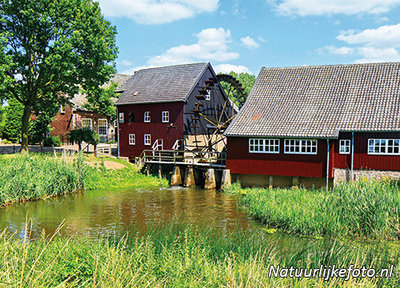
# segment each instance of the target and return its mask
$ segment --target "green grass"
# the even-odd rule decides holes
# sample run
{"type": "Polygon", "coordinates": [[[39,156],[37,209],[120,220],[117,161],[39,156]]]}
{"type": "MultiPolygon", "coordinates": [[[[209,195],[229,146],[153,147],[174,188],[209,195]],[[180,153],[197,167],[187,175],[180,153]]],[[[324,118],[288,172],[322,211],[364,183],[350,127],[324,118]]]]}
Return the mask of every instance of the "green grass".
{"type": "Polygon", "coordinates": [[[147,177],[139,173],[135,165],[116,159],[110,158],[106,158],[107,161],[113,161],[125,165],[125,168],[117,170],[109,170],[105,169],[103,159],[89,157],[82,155],[70,157],[58,157],[40,154],[35,154],[23,155],[18,154],[10,155],[0,156],[0,205],[6,205],[14,202],[38,199],[70,193],[96,189],[139,188],[150,188],[165,187],[169,184],[166,179],[160,179],[153,177],[147,177]],[[93,162],[98,161],[97,167],[91,167],[85,162],[93,162]]]}
{"type": "MultiPolygon", "coordinates": [[[[338,279],[327,281],[317,278],[303,278],[299,279],[283,278],[270,278],[268,274],[270,265],[280,265],[281,267],[318,268],[322,265],[336,265],[340,267],[346,267],[353,263],[357,267],[387,268],[398,263],[398,258],[392,256],[388,250],[377,245],[368,248],[336,242],[317,241],[301,248],[282,251],[276,248],[281,246],[268,240],[262,232],[249,234],[239,231],[225,233],[223,237],[220,231],[181,224],[172,224],[156,227],[151,227],[145,235],[134,233],[127,235],[115,235],[109,238],[96,239],[80,238],[43,237],[33,242],[17,240],[5,231],[0,238],[0,254],[4,260],[0,262],[0,285],[8,285],[12,287],[295,287],[399,287],[400,279],[398,275],[391,279],[352,279],[348,282],[338,279]]],[[[399,272],[396,265],[395,272],[399,272]]]]}
{"type": "Polygon", "coordinates": [[[229,193],[242,195],[240,202],[254,218],[260,219],[266,224],[272,227],[277,227],[285,231],[296,234],[319,236],[360,237],[398,240],[400,236],[400,188],[398,183],[389,180],[383,181],[376,181],[360,180],[354,183],[342,183],[330,190],[284,189],[266,189],[258,188],[242,189],[239,182],[225,190],[229,193]]]}

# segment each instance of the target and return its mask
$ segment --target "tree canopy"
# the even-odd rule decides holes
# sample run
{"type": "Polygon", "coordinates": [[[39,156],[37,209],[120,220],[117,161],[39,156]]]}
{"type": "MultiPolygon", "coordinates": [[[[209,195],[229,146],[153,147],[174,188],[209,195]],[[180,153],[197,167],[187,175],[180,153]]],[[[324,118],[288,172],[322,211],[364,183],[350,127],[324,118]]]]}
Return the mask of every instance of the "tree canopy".
{"type": "Polygon", "coordinates": [[[242,73],[238,74],[232,71],[227,74],[234,77],[241,83],[241,84],[244,89],[246,97],[246,98],[243,98],[241,94],[236,91],[232,85],[226,82],[222,82],[221,84],[225,92],[230,99],[239,107],[241,107],[244,103],[252,88],[254,84],[255,80],[255,76],[247,73],[242,73]]]}
{"type": "Polygon", "coordinates": [[[92,93],[99,90],[102,85],[109,81],[111,74],[115,73],[115,60],[117,52],[115,44],[116,28],[103,18],[98,3],[88,0],[0,0],[0,95],[8,99],[17,99],[24,107],[21,134],[22,144],[21,151],[27,151],[30,115],[34,113],[39,115],[41,111],[57,111],[48,107],[58,107],[80,91],[92,93]]]}

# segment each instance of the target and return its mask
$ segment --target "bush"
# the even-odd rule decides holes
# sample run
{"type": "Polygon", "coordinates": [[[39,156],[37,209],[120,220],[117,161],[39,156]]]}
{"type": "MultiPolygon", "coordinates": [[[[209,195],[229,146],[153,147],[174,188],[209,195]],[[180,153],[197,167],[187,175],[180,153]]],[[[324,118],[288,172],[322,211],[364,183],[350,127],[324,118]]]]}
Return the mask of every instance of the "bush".
{"type": "Polygon", "coordinates": [[[71,131],[70,131],[68,135],[67,136],[68,141],[79,144],[79,150],[81,150],[81,143],[84,142],[89,143],[87,144],[97,145],[97,144],[100,140],[100,138],[97,132],[89,129],[75,129],[71,131]]]}
{"type": "Polygon", "coordinates": [[[48,136],[50,137],[46,137],[43,141],[43,146],[48,147],[60,147],[61,145],[62,144],[59,136],[48,136]]]}

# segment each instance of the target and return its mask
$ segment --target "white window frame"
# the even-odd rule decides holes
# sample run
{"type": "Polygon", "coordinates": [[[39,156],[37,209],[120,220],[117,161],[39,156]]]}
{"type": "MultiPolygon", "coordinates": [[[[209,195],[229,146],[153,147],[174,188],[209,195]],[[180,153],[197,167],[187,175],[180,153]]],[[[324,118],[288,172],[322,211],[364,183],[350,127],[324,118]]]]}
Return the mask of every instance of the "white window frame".
{"type": "Polygon", "coordinates": [[[351,140],[347,139],[341,139],[339,142],[339,154],[350,154],[351,150],[351,140]]]}
{"type": "Polygon", "coordinates": [[[128,142],[129,140],[129,145],[133,145],[131,146],[135,145],[135,134],[129,134],[129,135],[128,138],[129,136],[128,142]]]}
{"type": "Polygon", "coordinates": [[[256,153],[275,154],[279,154],[280,152],[280,139],[264,138],[249,138],[249,150],[248,148],[249,153],[256,153]]]}
{"type": "Polygon", "coordinates": [[[119,118],[119,123],[124,123],[124,114],[125,113],[121,112],[119,114],[118,120],[119,118]]]}
{"type": "Polygon", "coordinates": [[[93,119],[89,118],[82,118],[81,120],[82,128],[85,129],[89,128],[91,131],[93,128],[93,119]],[[84,121],[89,121],[90,125],[90,127],[85,127],[84,125],[84,121]]]}
{"type": "Polygon", "coordinates": [[[98,119],[98,132],[99,136],[106,136],[107,138],[108,132],[108,120],[103,118],[102,119],[98,119]],[[101,134],[100,131],[100,127],[105,127],[105,134],[101,134]],[[101,125],[99,124],[103,121],[105,121],[105,125],[101,125]]]}
{"type": "Polygon", "coordinates": [[[205,94],[205,100],[209,101],[210,99],[211,101],[211,90],[206,90],[207,92],[207,94],[205,94]]]}
{"type": "Polygon", "coordinates": [[[395,139],[375,138],[369,138],[368,141],[367,153],[370,155],[400,155],[400,139],[395,139]],[[376,150],[377,146],[379,150],[377,153],[376,150]],[[390,153],[390,147],[392,151],[390,153]],[[391,141],[391,145],[389,145],[390,143],[391,141]],[[397,152],[394,151],[397,150],[397,152]]]}
{"type": "Polygon", "coordinates": [[[65,112],[65,105],[61,104],[60,107],[60,112],[61,114],[65,114],[66,110],[65,112]]]}
{"type": "Polygon", "coordinates": [[[144,123],[149,123],[151,122],[151,118],[150,111],[145,111],[144,114],[144,123]]]}
{"type": "Polygon", "coordinates": [[[317,155],[318,153],[318,140],[314,139],[285,139],[284,142],[284,153],[287,154],[293,154],[312,155],[317,155]],[[303,148],[307,150],[310,148],[310,151],[303,151],[302,152],[303,148]],[[313,151],[313,148],[315,148],[315,151],[313,151]]]}
{"type": "Polygon", "coordinates": [[[169,111],[162,111],[162,123],[169,123],[169,111]]]}
{"type": "Polygon", "coordinates": [[[147,146],[151,146],[151,134],[144,134],[144,145],[147,146]]]}

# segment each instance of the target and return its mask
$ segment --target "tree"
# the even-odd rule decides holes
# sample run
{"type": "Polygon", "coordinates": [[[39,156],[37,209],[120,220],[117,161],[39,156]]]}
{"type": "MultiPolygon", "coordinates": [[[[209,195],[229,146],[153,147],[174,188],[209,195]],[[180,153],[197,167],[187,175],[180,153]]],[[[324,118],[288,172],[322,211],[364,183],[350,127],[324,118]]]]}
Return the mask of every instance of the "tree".
{"type": "Polygon", "coordinates": [[[82,148],[81,146],[82,142],[86,142],[86,143],[94,145],[94,149],[96,152],[96,147],[100,140],[100,137],[96,131],[90,129],[84,128],[80,129],[75,129],[70,131],[67,136],[69,142],[78,143],[78,148],[80,152],[82,148]]]}
{"type": "Polygon", "coordinates": [[[21,151],[27,151],[30,117],[32,113],[39,115],[41,111],[50,106],[55,107],[65,103],[79,91],[92,91],[109,81],[110,75],[115,73],[115,60],[117,52],[115,44],[116,28],[103,18],[98,3],[90,0],[0,0],[0,47],[2,51],[0,55],[0,70],[5,71],[3,84],[0,88],[6,97],[16,99],[24,106],[21,131],[21,151]]]}
{"type": "Polygon", "coordinates": [[[6,112],[4,125],[3,136],[6,139],[14,143],[19,143],[21,136],[21,127],[22,123],[21,121],[24,109],[22,104],[15,99],[11,98],[8,102],[8,106],[6,106],[6,112]]]}
{"type": "Polygon", "coordinates": [[[227,95],[236,105],[240,107],[243,105],[253,86],[255,81],[255,76],[247,73],[240,73],[239,75],[235,72],[231,71],[231,72],[227,74],[230,75],[236,78],[241,84],[244,89],[245,93],[245,97],[244,97],[233,88],[231,84],[224,82],[221,83],[222,86],[224,90],[227,95]]]}

